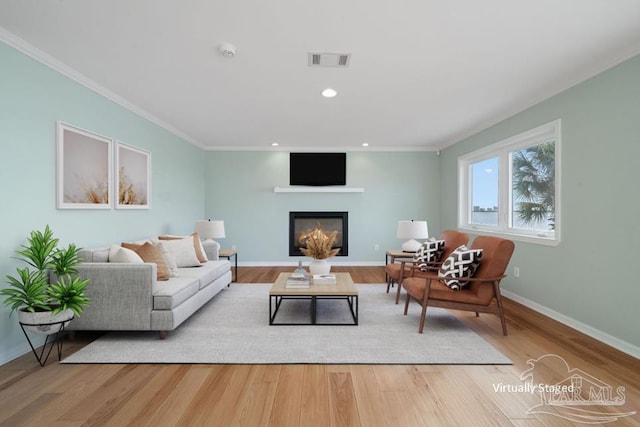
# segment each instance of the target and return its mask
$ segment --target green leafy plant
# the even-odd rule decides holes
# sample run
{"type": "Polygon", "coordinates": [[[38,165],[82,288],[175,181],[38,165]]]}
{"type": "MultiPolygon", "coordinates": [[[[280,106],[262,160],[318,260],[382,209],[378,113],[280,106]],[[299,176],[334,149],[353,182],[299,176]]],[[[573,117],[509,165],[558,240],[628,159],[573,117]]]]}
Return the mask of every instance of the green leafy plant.
{"type": "Polygon", "coordinates": [[[67,274],[64,278],[60,277],[57,282],[49,286],[48,293],[52,300],[57,302],[58,306],[53,311],[54,315],[64,310],[71,309],[76,315],[80,315],[83,311],[83,307],[90,303],[89,299],[84,295],[84,291],[88,283],[88,279],[81,279],[78,277],[72,277],[67,274]]]}
{"type": "Polygon", "coordinates": [[[30,312],[34,312],[38,310],[44,311],[48,310],[48,299],[47,290],[48,284],[45,276],[39,270],[31,271],[26,267],[22,269],[17,268],[18,278],[11,276],[7,276],[10,287],[0,290],[0,295],[5,296],[4,304],[8,306],[12,312],[17,310],[23,307],[30,312]]]}
{"type": "Polygon", "coordinates": [[[52,311],[54,315],[67,309],[71,309],[76,315],[80,315],[90,302],[84,293],[89,280],[77,277],[77,266],[81,260],[79,255],[81,250],[73,243],[64,248],[58,248],[59,242],[47,224],[44,231],[32,231],[27,239],[27,244],[21,245],[21,249],[15,252],[20,260],[26,263],[27,267],[17,269],[17,276],[6,275],[9,287],[0,290],[0,295],[5,297],[3,303],[10,308],[12,313],[17,310],[36,311],[52,311]],[[49,270],[53,273],[56,282],[49,285],[49,270]]]}

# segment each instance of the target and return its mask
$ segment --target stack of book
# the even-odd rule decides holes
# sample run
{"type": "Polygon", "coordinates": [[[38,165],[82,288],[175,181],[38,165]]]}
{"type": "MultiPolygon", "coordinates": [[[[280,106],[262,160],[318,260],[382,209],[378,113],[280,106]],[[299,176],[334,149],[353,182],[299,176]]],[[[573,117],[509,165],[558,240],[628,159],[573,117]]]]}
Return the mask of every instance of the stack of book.
{"type": "Polygon", "coordinates": [[[309,278],[306,274],[298,273],[292,273],[287,280],[286,284],[286,288],[309,288],[310,284],[309,278]]]}
{"type": "Polygon", "coordinates": [[[317,275],[313,275],[313,283],[316,285],[327,285],[336,284],[336,278],[335,274],[315,274],[317,275]]]}

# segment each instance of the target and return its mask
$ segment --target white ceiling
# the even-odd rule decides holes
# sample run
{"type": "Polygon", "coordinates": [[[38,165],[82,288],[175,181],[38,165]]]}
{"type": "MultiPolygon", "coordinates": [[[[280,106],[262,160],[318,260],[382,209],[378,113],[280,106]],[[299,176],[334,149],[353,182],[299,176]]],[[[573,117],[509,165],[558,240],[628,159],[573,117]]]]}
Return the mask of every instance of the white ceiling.
{"type": "Polygon", "coordinates": [[[636,0],[387,0],[334,0],[312,1],[290,0],[56,0],[0,0],[0,38],[119,102],[199,146],[212,149],[271,149],[271,142],[279,142],[279,149],[323,149],[358,150],[365,141],[372,149],[441,149],[516,113],[640,52],[640,1],[636,0]],[[348,68],[309,68],[307,52],[351,53],[348,68]],[[217,51],[221,42],[230,42],[238,48],[235,58],[225,58],[217,51]],[[319,93],[328,86],[339,91],[334,99],[323,98],[319,93]]]}

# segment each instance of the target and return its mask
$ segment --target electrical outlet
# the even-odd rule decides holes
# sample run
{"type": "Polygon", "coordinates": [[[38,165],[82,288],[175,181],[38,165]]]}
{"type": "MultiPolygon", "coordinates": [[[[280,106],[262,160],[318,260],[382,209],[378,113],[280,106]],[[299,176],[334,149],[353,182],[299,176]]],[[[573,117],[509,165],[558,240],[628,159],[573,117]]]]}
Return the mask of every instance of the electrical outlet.
{"type": "Polygon", "coordinates": [[[374,251],[379,251],[379,244],[375,244],[374,247],[374,251]]]}
{"type": "Polygon", "coordinates": [[[518,268],[517,266],[513,268],[513,274],[515,278],[519,278],[520,276],[520,271],[519,266],[518,268]]]}

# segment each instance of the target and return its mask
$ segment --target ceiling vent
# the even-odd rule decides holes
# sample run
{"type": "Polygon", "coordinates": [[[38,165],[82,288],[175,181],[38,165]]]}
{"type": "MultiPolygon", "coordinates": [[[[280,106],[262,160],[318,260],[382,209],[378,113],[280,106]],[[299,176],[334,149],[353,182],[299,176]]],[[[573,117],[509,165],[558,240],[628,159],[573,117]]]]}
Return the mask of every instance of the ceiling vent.
{"type": "Polygon", "coordinates": [[[308,52],[308,62],[309,66],[314,67],[335,67],[344,68],[348,67],[350,60],[351,54],[341,53],[316,53],[308,52]]]}

